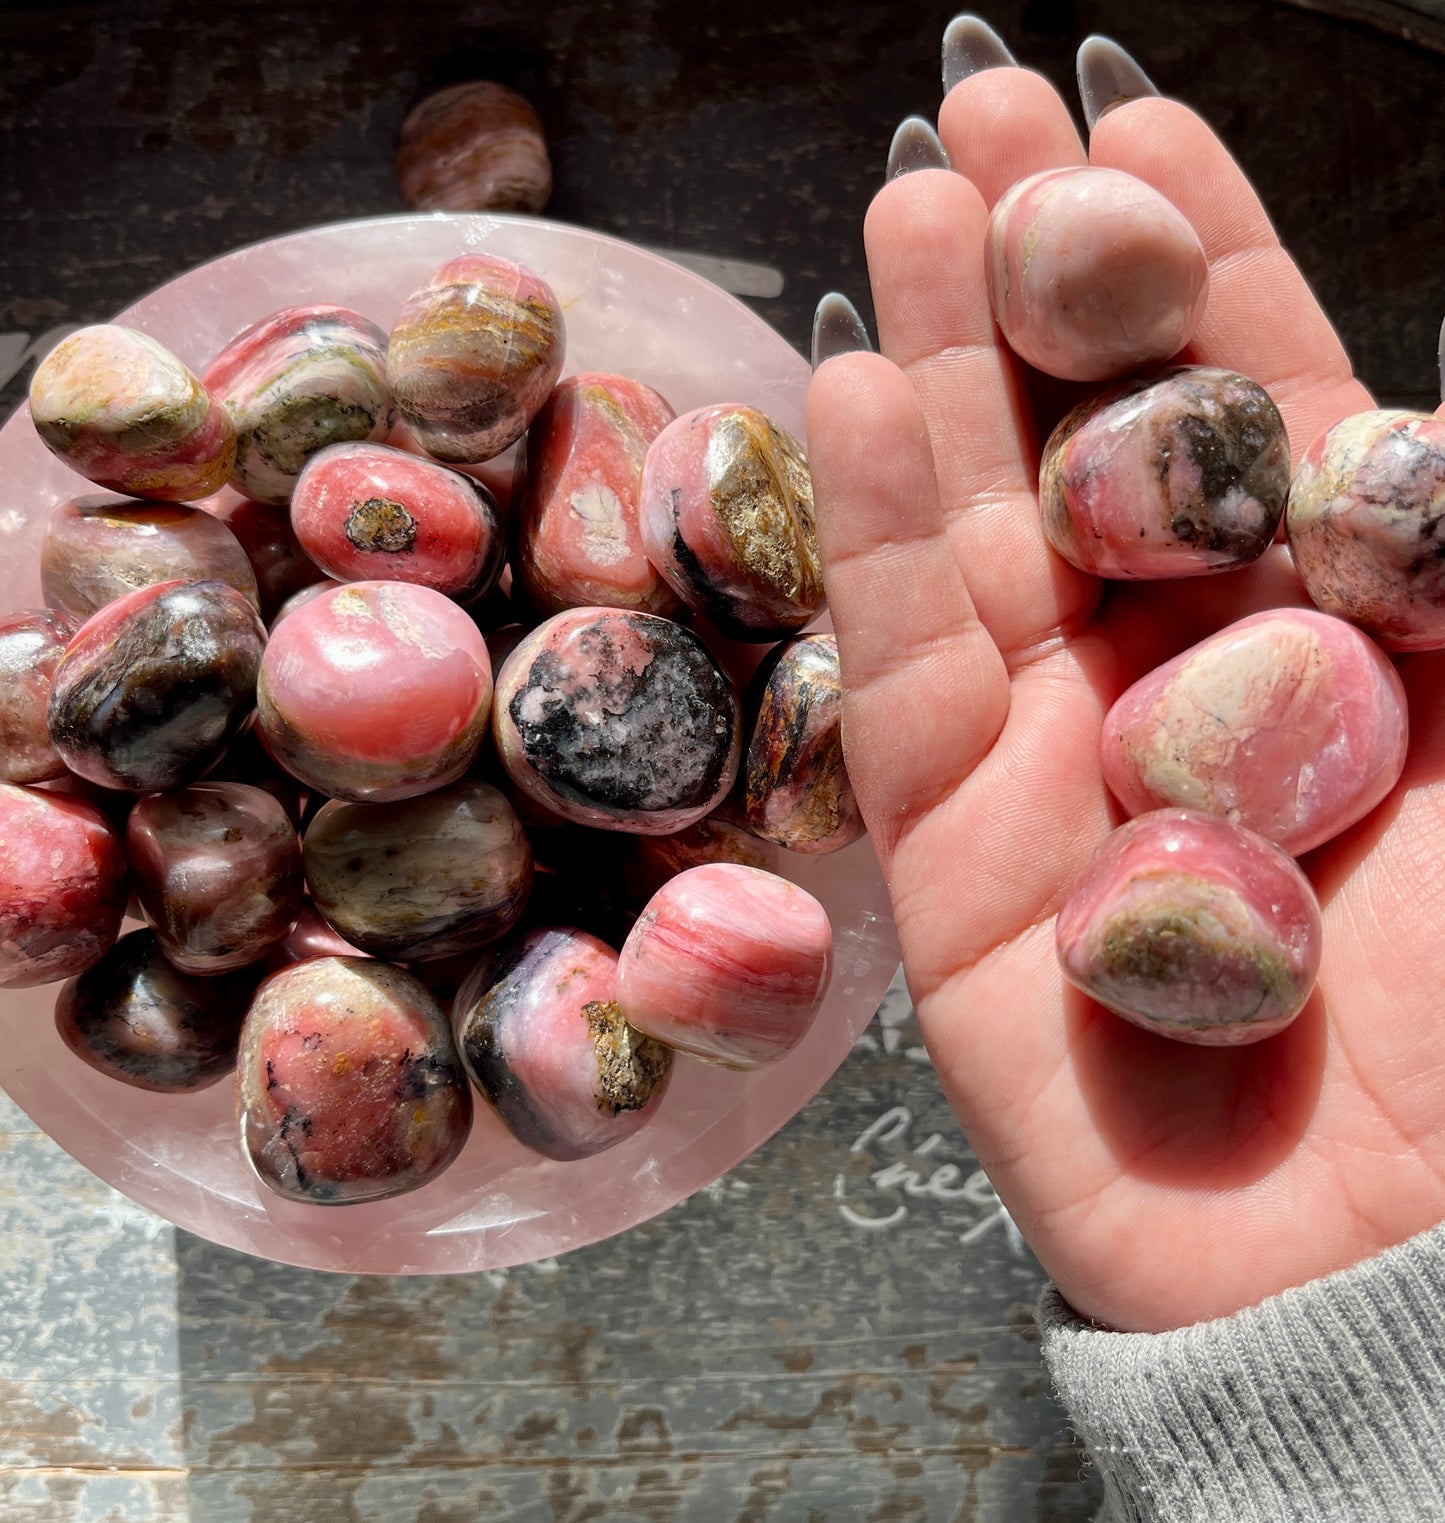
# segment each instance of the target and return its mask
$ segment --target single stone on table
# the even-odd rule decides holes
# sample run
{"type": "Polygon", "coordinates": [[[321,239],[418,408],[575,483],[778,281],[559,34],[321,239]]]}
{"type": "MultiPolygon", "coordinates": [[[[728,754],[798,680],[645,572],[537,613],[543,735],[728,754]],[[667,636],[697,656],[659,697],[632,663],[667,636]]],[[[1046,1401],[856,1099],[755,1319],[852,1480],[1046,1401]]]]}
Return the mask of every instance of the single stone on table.
{"type": "Polygon", "coordinates": [[[620,1015],[614,998],[617,954],[597,938],[575,929],[545,928],[484,958],[459,990],[453,1009],[458,1047],[473,1083],[520,1142],[546,1157],[567,1162],[594,1155],[631,1137],[657,1110],[671,1070],[672,1052],[632,1029],[620,1015]]]}
{"type": "Polygon", "coordinates": [[[846,768],[842,740],[842,686],[836,638],[830,634],[810,634],[781,643],[759,667],[745,701],[745,736],[742,766],[742,801],[748,827],[761,837],[800,853],[825,854],[845,847],[866,833],[846,768]]]}
{"type": "Polygon", "coordinates": [[[396,159],[396,176],[405,204],[421,210],[481,211],[490,209],[541,212],[552,190],[552,172],[542,122],[529,102],[514,91],[488,80],[461,83],[429,95],[410,111],[402,125],[396,159]]]}
{"type": "Polygon", "coordinates": [[[483,636],[459,606],[431,589],[404,583],[371,580],[326,590],[277,620],[263,660],[257,690],[259,721],[266,745],[279,762],[312,789],[338,799],[378,803],[413,797],[457,780],[469,767],[486,735],[492,695],[490,664],[483,636]]]}
{"type": "Polygon", "coordinates": [[[1247,378],[1225,370],[1191,366],[1112,390],[1075,408],[1055,428],[1044,449],[1040,473],[1040,502],[1046,538],[1058,553],[1081,570],[1100,577],[1152,579],[1202,575],[1229,570],[1258,558],[1273,542],[1290,485],[1290,453],[1283,422],[1267,392],[1247,378]]]}
{"type": "Polygon", "coordinates": [[[165,501],[190,501],[216,492],[229,477],[235,460],[236,436],[227,413],[192,372],[161,344],[143,333],[117,324],[82,328],[59,343],[36,368],[29,394],[32,421],[48,448],[87,479],[120,493],[165,501]]]}
{"type": "Polygon", "coordinates": [[[1202,810],[1254,831],[1296,857],[1336,836],[1374,808],[1396,784],[1404,767],[1408,738],[1408,711],[1402,681],[1384,653],[1353,625],[1311,609],[1286,608],[1261,612],[1234,623],[1137,681],[1110,708],[1102,728],[1103,779],[1132,816],[1170,805],[1202,810]]]}
{"type": "Polygon", "coordinates": [[[514,493],[516,534],[515,576],[529,603],[544,617],[576,606],[614,606],[669,616],[679,611],[679,599],[644,554],[639,521],[640,477],[648,446],[676,415],[664,399],[641,382],[607,374],[585,373],[560,381],[533,423],[527,438],[525,472],[518,470],[519,490],[514,493]]]}
{"type": "Polygon", "coordinates": [[[263,503],[244,496],[228,486],[221,492],[196,504],[229,529],[241,546],[253,569],[263,619],[269,624],[291,596],[325,579],[323,571],[305,554],[293,530],[288,506],[263,503]]]}
{"type": "Polygon", "coordinates": [[[467,254],[445,263],[404,304],[390,335],[386,374],[399,410],[418,443],[433,457],[453,464],[490,460],[520,438],[544,403],[561,372],[565,351],[565,325],[556,297],[544,280],[525,267],[489,255],[467,254]]]}
{"type": "Polygon", "coordinates": [[[300,844],[291,820],[272,794],[237,782],[207,783],[139,799],[128,818],[126,842],[134,883],[145,919],[155,931],[166,956],[182,973],[208,975],[247,967],[286,937],[300,911],[303,889],[300,844]]]}
{"type": "Polygon", "coordinates": [[[61,612],[46,609],[17,611],[0,615],[0,782],[30,784],[63,777],[67,770],[49,737],[47,712],[53,677],[65,649],[78,627],[78,621],[61,612]]]}
{"type": "Polygon", "coordinates": [[[574,823],[647,834],[670,834],[707,814],[724,798],[736,775],[740,750],[740,721],[737,697],[728,679],[701,641],[687,629],[660,617],[617,609],[589,608],[561,612],[535,629],[508,658],[498,683],[493,728],[497,752],[512,782],[533,800],[574,823]]]}
{"type": "Polygon", "coordinates": [[[1056,922],[1056,951],[1066,979],[1130,1022],[1161,1035],[1200,1045],[1240,1045],[1260,1040],[1286,1027],[1304,1006],[1313,988],[1321,959],[1322,927],[1318,903],[1308,880],[1290,857],[1265,839],[1219,818],[1184,809],[1167,809],[1136,817],[1111,834],[1073,888],[1056,922]]]}
{"type": "Polygon", "coordinates": [[[989,289],[994,316],[1013,351],[1036,368],[1066,381],[1107,381],[1172,357],[1190,340],[1202,316],[1208,292],[1208,262],[1197,234],[1185,216],[1150,185],[1114,169],[1085,166],[1045,170],[1018,182],[995,205],[985,231],[989,289]]]}
{"type": "Polygon", "coordinates": [[[771,641],[803,628],[826,607],[826,599],[816,541],[811,478],[801,446],[783,429],[753,408],[728,404],[695,409],[670,423],[647,448],[640,489],[640,524],[646,556],[688,606],[733,638],[751,642],[771,641]]]}
{"type": "Polygon", "coordinates": [[[94,964],[115,942],[127,900],[126,868],[121,836],[97,809],[73,797],[0,783],[0,988],[24,988],[70,978],[94,964]]]}
{"type": "Polygon", "coordinates": [[[135,1087],[161,1093],[187,1093],[207,1087],[234,1071],[242,1024],[260,975],[258,970],[200,978],[178,971],[165,957],[154,931],[138,930],[121,938],[92,968],[64,985],[55,1007],[56,1025],[66,1046],[92,1068],[135,1087]]]}
{"type": "Polygon", "coordinates": [[[688,869],[666,883],[649,902],[624,944],[618,965],[617,1000],[624,1015],[635,1027],[669,1046],[730,1068],[753,1069],[781,1058],[802,1040],[815,1018],[830,981],[833,935],[825,908],[803,888],[773,874],[741,865],[714,863],[688,869]]]}
{"type": "Polygon", "coordinates": [[[1430,414],[1380,409],[1346,418],[1310,445],[1294,476],[1286,514],[1287,537],[1294,562],[1311,599],[1326,612],[1351,620],[1393,651],[1445,649],[1445,421],[1430,414]]]}
{"type": "Polygon", "coordinates": [[[484,486],[467,476],[430,460],[379,444],[336,444],[314,456],[298,478],[291,504],[291,522],[306,553],[329,576],[341,581],[384,580],[417,583],[466,604],[481,600],[496,584],[505,564],[505,533],[497,503],[484,486]]]}
{"type": "Polygon", "coordinates": [[[466,1141],[472,1121],[472,1097],[443,1011],[419,981],[405,971],[368,958],[318,957],[283,968],[261,984],[244,1024],[237,1068],[241,1143],[263,1184],[288,1199],[328,1206],[394,1197],[429,1183],[456,1159],[466,1141]]]}
{"type": "Polygon", "coordinates": [[[83,621],[118,598],[138,589],[170,581],[218,581],[233,587],[255,606],[260,607],[255,571],[245,549],[227,526],[199,507],[90,495],[61,504],[50,514],[40,552],[41,589],[47,604],[83,621]]]}
{"type": "Polygon", "coordinates": [[[266,631],[254,606],[232,587],[216,581],[171,581],[140,589],[109,604],[91,617],[72,639],[55,673],[48,714],[49,733],[68,768],[102,787],[141,793],[178,787],[196,780],[224,756],[227,746],[251,718],[266,631]]]}
{"type": "Polygon", "coordinates": [[[350,943],[375,956],[411,961],[474,951],[508,933],[520,917],[530,891],[533,867],[531,849],[517,814],[497,789],[476,779],[466,778],[420,797],[391,804],[326,803],[308,826],[303,844],[306,875],[315,904],[332,927],[350,943]]]}
{"type": "Polygon", "coordinates": [[[265,317],[242,331],[213,359],[204,374],[204,384],[228,412],[236,430],[237,450],[230,483],[248,497],[269,504],[285,504],[306,461],[320,449],[348,440],[385,440],[396,419],[386,375],[387,332],[360,314],[343,307],[315,304],[287,308],[265,317]]]}

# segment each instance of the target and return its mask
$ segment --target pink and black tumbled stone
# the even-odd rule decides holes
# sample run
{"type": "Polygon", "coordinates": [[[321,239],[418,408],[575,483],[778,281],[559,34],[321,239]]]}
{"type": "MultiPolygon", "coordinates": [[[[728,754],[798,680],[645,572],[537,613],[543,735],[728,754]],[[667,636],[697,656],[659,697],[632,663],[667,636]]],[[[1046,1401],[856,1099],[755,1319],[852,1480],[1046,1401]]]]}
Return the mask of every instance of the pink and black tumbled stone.
{"type": "Polygon", "coordinates": [[[210,514],[194,506],[142,502],[134,499],[89,495],[59,505],[49,517],[40,553],[41,588],[47,605],[83,621],[116,599],[136,590],[167,581],[219,581],[233,587],[259,608],[257,580],[249,556],[229,528],[210,514]]]}
{"type": "Polygon", "coordinates": [[[203,976],[252,965],[287,935],[300,911],[303,889],[301,851],[295,828],[279,801],[262,789],[232,782],[206,783],[141,798],[129,814],[126,837],[128,855],[138,900],[168,959],[184,972],[203,976]]]}
{"type": "Polygon", "coordinates": [[[763,838],[797,852],[823,855],[851,844],[866,832],[847,772],[842,743],[842,685],[836,638],[830,634],[811,634],[783,642],[757,670],[745,703],[746,726],[742,770],[742,802],[748,827],[763,838]]]}
{"type": "Polygon", "coordinates": [[[1040,473],[1040,504],[1045,534],[1054,549],[1080,570],[1109,579],[1154,579],[1204,575],[1229,570],[1256,559],[1273,543],[1290,485],[1290,448],[1280,414],[1263,387],[1231,371],[1193,366],[1112,390],[1075,408],[1056,426],[1045,447],[1040,473]]]}
{"type": "Polygon", "coordinates": [[[740,708],[731,683],[701,641],[682,626],[652,615],[592,607],[564,612],[543,623],[516,648],[501,672],[494,709],[494,737],[501,762],[515,785],[538,803],[573,823],[663,835],[682,828],[710,812],[733,785],[740,752],[740,708]]]}
{"type": "Polygon", "coordinates": [[[317,908],[344,939],[374,956],[410,961],[445,957],[477,950],[503,936],[516,924],[526,904],[533,877],[532,852],[519,817],[499,790],[477,779],[467,778],[416,798],[388,804],[326,803],[307,827],[304,844],[305,873],[317,908]]]}
{"type": "Polygon", "coordinates": [[[816,543],[811,477],[800,443],[760,411],[727,403],[700,408],[679,417],[654,439],[645,458],[640,489],[640,524],[646,556],[687,605],[735,640],[768,642],[800,630],[823,610],[826,600],[816,543]]]}
{"type": "Polygon", "coordinates": [[[140,929],[121,938],[94,966],[65,985],[56,1001],[55,1022],[65,1045],[92,1068],[137,1088],[162,1093],[186,1093],[205,1088],[234,1071],[242,1025],[259,977],[258,971],[200,978],[180,972],[167,960],[153,931],[140,929]]]}
{"type": "Polygon", "coordinates": [[[495,586],[504,566],[505,534],[498,505],[488,489],[470,477],[430,460],[379,444],[338,444],[315,455],[300,474],[291,503],[291,522],[306,553],[329,576],[339,581],[392,580],[424,585],[465,604],[481,599],[495,586]]]}
{"type": "Polygon", "coordinates": [[[1314,891],[1296,863],[1274,844],[1225,820],[1186,809],[1164,809],[1136,817],[1112,833],[1076,883],[1056,921],[1056,950],[1065,978],[1124,1019],[1163,1036],[1199,1045],[1239,1045],[1263,1039],[1287,1026],[1306,1004],[1315,982],[1322,952],[1322,922],[1314,891]]]}
{"type": "Polygon", "coordinates": [[[456,995],[454,1017],[458,1046],[473,1083],[520,1142],[549,1159],[570,1161],[592,1156],[631,1137],[657,1111],[671,1070],[672,1052],[633,1029],[620,1015],[614,998],[617,954],[595,937],[576,929],[542,928],[481,961],[456,995]]]}
{"type": "Polygon", "coordinates": [[[459,1155],[472,1125],[471,1093],[443,1011],[423,985],[406,971],[368,958],[318,957],[283,968],[260,986],[245,1022],[237,1067],[241,1144],[263,1184],[292,1201],[337,1205],[388,1198],[416,1189],[436,1178],[459,1155]]]}
{"type": "Polygon", "coordinates": [[[67,771],[49,736],[47,712],[54,673],[80,622],[63,613],[46,609],[16,611],[0,616],[0,782],[30,784],[63,777],[67,771]]]}
{"type": "Polygon", "coordinates": [[[215,764],[252,715],[266,631],[254,606],[234,588],[216,581],[171,581],[138,590],[105,606],[82,626],[68,646],[54,677],[48,715],[51,738],[68,768],[102,787],[138,792],[171,789],[196,780],[215,764]]]}

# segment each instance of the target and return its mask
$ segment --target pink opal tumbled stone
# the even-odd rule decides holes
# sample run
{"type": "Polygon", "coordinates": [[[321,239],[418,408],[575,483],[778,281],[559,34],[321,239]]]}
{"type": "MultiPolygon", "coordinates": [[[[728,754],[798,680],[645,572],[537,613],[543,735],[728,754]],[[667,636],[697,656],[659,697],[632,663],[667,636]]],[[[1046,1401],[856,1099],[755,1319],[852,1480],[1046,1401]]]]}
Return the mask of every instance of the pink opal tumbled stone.
{"type": "Polygon", "coordinates": [[[479,211],[491,209],[539,213],[546,204],[552,189],[552,171],[541,119],[525,97],[492,81],[470,81],[437,91],[412,108],[401,127],[395,172],[403,198],[410,207],[428,210],[479,211]]]}
{"type": "Polygon", "coordinates": [[[65,777],[67,770],[48,733],[47,712],[54,674],[68,643],[77,631],[78,622],[62,612],[46,610],[22,610],[0,615],[0,782],[27,784],[65,777]]]}
{"type": "Polygon", "coordinates": [[[1445,418],[1401,410],[1374,410],[1347,418],[1316,440],[1305,453],[1291,485],[1286,521],[1290,551],[1309,596],[1322,609],[1356,623],[1391,650],[1410,651],[1445,648],[1445,418]]]}
{"type": "Polygon", "coordinates": [[[381,802],[412,797],[455,780],[469,767],[486,733],[492,693],[490,663],[483,638],[462,608],[432,589],[399,582],[370,581],[324,591],[276,623],[261,664],[257,703],[263,736],[274,757],[308,787],[338,799],[381,802]]]}
{"type": "Polygon", "coordinates": [[[658,1110],[671,1069],[672,1053],[632,1028],[620,1015],[615,999],[617,953],[595,937],[577,929],[541,928],[478,963],[457,994],[453,1008],[457,1045],[473,1083],[520,1142],[546,1157],[565,1162],[596,1155],[635,1134],[658,1110]]]}
{"type": "Polygon", "coordinates": [[[575,824],[664,835],[699,820],[721,802],[736,776],[740,751],[739,702],[727,676],[694,633],[666,619],[626,610],[587,608],[565,611],[542,624],[518,645],[503,667],[497,685],[493,730],[497,753],[512,782],[532,800],[575,824]]]}
{"type": "Polygon", "coordinates": [[[91,966],[115,943],[126,902],[126,868],[121,837],[99,811],[75,798],[0,783],[0,988],[23,988],[71,978],[91,966]]]}
{"type": "Polygon", "coordinates": [[[432,461],[378,443],[339,443],[312,456],[296,483],[290,509],[292,525],[304,551],[328,576],[340,581],[387,580],[416,583],[463,602],[481,599],[496,584],[504,565],[505,537],[497,502],[480,482],[432,461]]]}
{"type": "Polygon", "coordinates": [[[406,971],[368,958],[321,957],[294,964],[270,976],[257,992],[243,1027],[238,1064],[240,1139],[260,1181],[287,1199],[331,1206],[387,1198],[418,1188],[437,1177],[459,1154],[471,1129],[472,1100],[444,1012],[423,985],[406,971]]]}
{"type": "Polygon", "coordinates": [[[165,501],[187,501],[207,496],[223,486],[235,464],[236,436],[226,410],[178,358],[150,336],[120,325],[98,325],[81,329],[56,345],[36,369],[30,388],[31,420],[48,448],[87,479],[121,493],[165,501]]]}
{"type": "Polygon", "coordinates": [[[285,504],[306,461],[320,449],[348,440],[384,440],[394,424],[394,409],[385,373],[388,336],[376,323],[345,307],[316,304],[281,309],[246,328],[227,344],[204,371],[204,384],[228,411],[237,433],[237,453],[230,481],[235,488],[260,502],[285,504]]]}
{"type": "Polygon", "coordinates": [[[719,403],[681,415],[655,438],[646,454],[640,491],[640,521],[644,548],[649,559],[687,605],[734,639],[768,642],[803,628],[825,608],[826,599],[816,542],[811,476],[800,444],[780,426],[753,408],[719,403]]]}
{"type": "Polygon", "coordinates": [[[256,572],[242,544],[225,524],[199,507],[90,495],[61,504],[50,514],[40,552],[41,588],[47,604],[83,621],[114,600],[138,589],[168,581],[219,581],[235,588],[255,606],[260,607],[256,572]]]}
{"type": "Polygon", "coordinates": [[[556,297],[541,276],[523,266],[490,255],[466,254],[446,262],[404,303],[391,333],[386,372],[399,412],[420,445],[433,457],[451,463],[490,460],[522,436],[560,376],[565,351],[565,325],[556,297]]]}
{"type": "Polygon", "coordinates": [[[1327,841],[1367,814],[1394,787],[1404,767],[1408,738],[1408,713],[1402,682],[1385,654],[1353,625],[1311,609],[1286,608],[1254,614],[1225,628],[1136,682],[1112,705],[1103,725],[1102,756],[1104,780],[1132,816],[1170,805],[1206,811],[1256,832],[1296,857],[1327,841]]]}
{"type": "Polygon", "coordinates": [[[1258,558],[1274,540],[1290,484],[1290,452],[1283,421],[1265,390],[1239,374],[1209,367],[1190,367],[1114,389],[1075,408],[1056,426],[1045,447],[1040,472],[1040,504],[1045,535],[1055,550],[1078,569],[1104,578],[1153,579],[1202,575],[1229,570],[1258,558]]]}
{"type": "Polygon", "coordinates": [[[1308,1000],[1320,966],[1323,925],[1312,887],[1293,859],[1264,838],[1219,818],[1184,809],[1167,809],[1136,817],[1111,834],[1073,888],[1056,921],[1056,950],[1065,977],[1088,995],[1131,1022],[1162,1035],[1200,1045],[1242,1045],[1272,1035],[1290,1023],[1308,1000]]]}
{"type": "Polygon", "coordinates": [[[820,1006],[832,971],[832,930],[825,908],[801,887],[770,873],[735,864],[713,863],[688,869],[666,883],[649,902],[625,942],[618,965],[617,1000],[626,1018],[639,1030],[676,1049],[733,1068],[752,1069],[782,1057],[804,1037],[820,1006]]]}
{"type": "Polygon", "coordinates": [[[986,243],[990,297],[996,320],[1013,351],[1036,368],[1064,380],[1090,382],[1109,380],[1172,357],[1190,340],[1204,311],[1208,288],[1208,262],[1194,227],[1165,197],[1144,182],[1114,169],[1083,166],[1048,170],[1018,182],[996,203],[987,224],[986,243]]]}
{"type": "Polygon", "coordinates": [[[530,604],[544,617],[577,606],[613,606],[670,616],[679,609],[679,599],[648,560],[642,545],[638,502],[642,468],[649,444],[676,416],[666,400],[640,381],[599,373],[583,373],[560,382],[533,423],[527,439],[525,487],[515,499],[515,576],[530,604]]]}

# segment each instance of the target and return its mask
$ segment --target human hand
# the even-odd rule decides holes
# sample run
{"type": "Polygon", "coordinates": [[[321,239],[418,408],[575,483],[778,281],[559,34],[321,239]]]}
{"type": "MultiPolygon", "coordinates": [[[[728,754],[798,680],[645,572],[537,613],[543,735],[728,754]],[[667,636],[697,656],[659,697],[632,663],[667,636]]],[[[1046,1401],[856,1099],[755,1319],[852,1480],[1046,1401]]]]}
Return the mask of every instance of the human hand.
{"type": "Polygon", "coordinates": [[[994,1185],[1061,1292],[1082,1315],[1122,1330],[1162,1330],[1221,1315],[1374,1254],[1445,1219],[1445,699],[1445,652],[1400,658],[1413,735],[1402,782],[1368,818],[1303,861],[1324,907],[1325,957],[1315,996],[1290,1029],[1254,1047],[1186,1048],[1127,1024],[1063,984],[1054,954],[1054,919],[1077,875],[1119,817],[1100,776],[1100,730],[1107,707],[1133,680],[1219,627],[1257,609],[1307,601],[1282,546],[1245,571],[1181,582],[1105,585],[1067,566],[1043,541],[1037,501],[1038,443],[1058,408],[1003,346],[988,309],[983,232],[990,205],[1019,177],[1088,159],[1152,183],[1192,220],[1210,260],[1208,311],[1184,361],[1236,369],[1264,385],[1284,415],[1295,460],[1323,429],[1373,403],[1239,168],[1205,125],[1182,105],[1152,96],[1132,99],[1097,120],[1086,151],[1057,92],[1003,55],[957,84],[942,106],[938,130],[954,167],[906,174],[887,183],[868,212],[865,235],[882,355],[844,354],[820,366],[808,397],[808,436],[825,573],[845,678],[845,741],[851,777],[889,886],[911,991],[940,1081],[994,1185]]]}

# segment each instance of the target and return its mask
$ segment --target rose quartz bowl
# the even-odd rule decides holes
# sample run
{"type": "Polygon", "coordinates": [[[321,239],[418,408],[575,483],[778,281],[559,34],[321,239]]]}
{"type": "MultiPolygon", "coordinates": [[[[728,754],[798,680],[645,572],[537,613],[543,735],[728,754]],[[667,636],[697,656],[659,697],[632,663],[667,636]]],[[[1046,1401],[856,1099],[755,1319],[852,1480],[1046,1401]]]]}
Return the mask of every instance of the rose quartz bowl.
{"type": "MultiPolygon", "coordinates": [[[[773,1067],[744,1075],[679,1057],[660,1113],[632,1139],[588,1161],[546,1162],[517,1144],[479,1100],[472,1136],[458,1161],[432,1184],[390,1202],[327,1208],[286,1203],[257,1182],[237,1146],[234,1087],[228,1080],[192,1096],[156,1097],[95,1073],[64,1048],[51,1017],[59,985],[0,993],[0,1085],[68,1153],[131,1199],[210,1241],[278,1261],[327,1270],[396,1274],[463,1272],[526,1263],[602,1239],[658,1214],[717,1178],[775,1133],[823,1086],[873,1017],[899,958],[881,873],[866,840],[830,857],[810,858],[780,852],[780,869],[823,900],[836,933],[834,974],[824,1007],[803,1043],[773,1067]]],[[[501,216],[434,214],[381,218],[314,229],[243,249],[191,271],[130,307],[116,319],[154,335],[197,372],[238,330],[283,306],[314,302],[342,303],[389,328],[403,300],[438,264],[477,249],[529,264],[544,276],[559,298],[567,324],[567,373],[601,369],[633,376],[658,389],[679,413],[714,402],[742,402],[766,411],[801,439],[809,366],[778,334],[729,295],[678,265],[608,237],[541,220],[501,216]]],[[[88,486],[42,447],[23,408],[0,432],[0,610],[39,605],[38,550],[49,510],[88,486]]]]}

